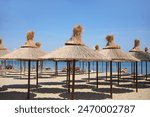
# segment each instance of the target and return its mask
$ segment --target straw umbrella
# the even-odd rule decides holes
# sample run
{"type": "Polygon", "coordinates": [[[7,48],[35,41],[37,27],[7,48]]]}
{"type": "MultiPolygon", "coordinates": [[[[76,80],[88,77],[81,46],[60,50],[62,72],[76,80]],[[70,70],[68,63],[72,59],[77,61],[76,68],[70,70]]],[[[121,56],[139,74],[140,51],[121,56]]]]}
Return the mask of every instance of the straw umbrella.
{"type": "MultiPolygon", "coordinates": [[[[38,57],[42,56],[46,53],[45,52],[41,50],[41,49],[36,46],[33,40],[34,36],[34,32],[30,31],[32,32],[28,32],[27,35],[27,40],[25,44],[26,45],[21,46],[21,48],[17,49],[10,53],[1,57],[1,59],[10,60],[19,60],[28,61],[28,90],[27,99],[31,98],[30,97],[30,67],[31,61],[35,61],[37,60],[38,62],[38,57]]],[[[37,72],[38,74],[38,71],[37,72]]]]}
{"type": "MultiPolygon", "coordinates": [[[[36,60],[36,89],[38,86],[38,73],[39,69],[38,71],[39,67],[39,60],[36,60]]],[[[36,42],[35,45],[38,46],[36,47],[40,49],[41,45],[41,43],[40,42],[36,42]]],[[[45,51],[44,54],[46,54],[45,51]]]]}
{"type": "MultiPolygon", "coordinates": [[[[114,41],[114,36],[112,35],[107,35],[106,38],[107,42],[106,47],[99,51],[99,53],[103,54],[111,58],[113,60],[111,61],[118,62],[118,86],[119,84],[119,80],[121,76],[121,62],[130,61],[128,62],[133,61],[140,61],[131,55],[122,51],[120,46],[115,44],[114,41]]],[[[106,65],[106,71],[107,69],[107,63],[106,65]]],[[[137,89],[137,85],[136,86],[136,91],[137,89]]],[[[137,84],[137,82],[135,83],[137,84]]]]}
{"type": "MultiPolygon", "coordinates": [[[[95,51],[100,51],[101,47],[100,49],[99,45],[95,45],[95,51]]],[[[103,60],[102,62],[102,73],[103,71],[103,60]]],[[[106,62],[107,64],[107,61],[106,62]]]]}
{"type": "MultiPolygon", "coordinates": [[[[112,60],[111,58],[110,64],[110,89],[111,99],[112,97],[112,60]]],[[[100,52],[99,45],[96,45],[95,47],[95,51],[98,53],[106,56],[105,54],[101,53],[100,52]]],[[[107,69],[108,61],[106,61],[106,81],[107,79],[107,69]]],[[[110,58],[111,57],[107,56],[108,57],[110,58]]],[[[102,68],[103,70],[103,65],[102,68]]],[[[97,64],[98,64],[98,63],[97,62],[97,64]]]]}
{"type": "MultiPolygon", "coordinates": [[[[9,53],[9,50],[8,49],[3,47],[3,42],[1,38],[0,39],[0,57],[1,57],[9,53]]],[[[6,69],[6,60],[4,60],[4,68],[6,69]]],[[[6,70],[5,72],[6,75],[6,70]]]]}
{"type": "MultiPolygon", "coordinates": [[[[84,45],[82,41],[81,36],[83,30],[82,26],[78,25],[73,28],[73,34],[71,38],[64,44],[66,45],[53,51],[49,53],[42,57],[41,58],[42,60],[47,59],[67,61],[70,65],[70,62],[72,62],[72,69],[71,67],[73,75],[72,76],[72,88],[71,99],[74,99],[74,93],[75,77],[75,67],[76,61],[107,61],[111,59],[107,57],[97,53],[93,50],[89,48],[85,45],[84,45]]],[[[98,86],[98,72],[96,76],[97,82],[97,88],[98,86]]],[[[70,90],[70,78],[69,81],[68,90],[70,90]]],[[[70,71],[70,67],[66,70],[68,70],[69,73],[70,71]]],[[[98,68],[98,63],[97,66],[98,68]]]]}
{"type": "MultiPolygon", "coordinates": [[[[130,54],[140,60],[142,61],[140,62],[145,62],[146,66],[146,81],[147,79],[147,62],[149,62],[150,60],[150,55],[147,53],[149,52],[145,52],[140,49],[140,41],[137,39],[136,38],[134,42],[134,46],[129,52],[130,54]]],[[[141,64],[141,68],[142,70],[142,66],[141,64]]],[[[147,51],[147,49],[145,50],[147,51]]]]}
{"type": "MultiPolygon", "coordinates": [[[[97,45],[99,44],[95,45],[95,51],[99,53],[100,51],[99,45],[97,45]]],[[[105,69],[106,75],[106,81],[107,79],[107,75],[108,77],[107,70],[108,62],[106,60],[106,71],[105,69]]],[[[103,71],[103,61],[102,63],[102,73],[103,71]]]]}

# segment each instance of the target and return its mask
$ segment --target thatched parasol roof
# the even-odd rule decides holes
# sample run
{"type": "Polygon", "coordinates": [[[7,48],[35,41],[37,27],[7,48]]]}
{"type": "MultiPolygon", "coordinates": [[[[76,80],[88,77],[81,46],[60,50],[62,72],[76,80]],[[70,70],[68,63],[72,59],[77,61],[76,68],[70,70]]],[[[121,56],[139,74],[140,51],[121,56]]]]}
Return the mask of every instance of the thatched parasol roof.
{"type": "Polygon", "coordinates": [[[36,42],[35,44],[39,49],[41,47],[41,43],[40,42],[36,42]]]}
{"type": "Polygon", "coordinates": [[[49,53],[42,57],[40,58],[42,59],[46,59],[63,60],[82,60],[95,61],[93,60],[100,61],[98,60],[106,61],[110,60],[110,58],[105,56],[101,54],[99,54],[85,45],[83,43],[81,37],[82,30],[83,30],[81,26],[80,25],[73,27],[73,34],[71,38],[64,44],[66,45],[53,51],[49,53]]]}
{"type": "Polygon", "coordinates": [[[131,55],[122,51],[120,46],[115,44],[114,41],[114,36],[113,35],[109,35],[107,36],[106,37],[107,42],[106,47],[99,51],[99,53],[100,53],[109,57],[114,61],[140,61],[131,55]]]}
{"type": "Polygon", "coordinates": [[[147,47],[145,47],[144,51],[150,55],[150,54],[147,47]]]}
{"type": "Polygon", "coordinates": [[[99,51],[100,49],[99,45],[95,45],[95,51],[99,51]]]}
{"type": "Polygon", "coordinates": [[[3,46],[3,42],[1,38],[0,39],[0,57],[5,55],[9,53],[9,51],[5,48],[3,46]]]}
{"type": "Polygon", "coordinates": [[[52,59],[56,60],[54,59],[61,60],[74,60],[72,59],[79,60],[101,60],[106,61],[110,60],[109,58],[100,54],[100,55],[96,53],[96,52],[84,45],[65,45],[64,47],[57,49],[49,53],[42,57],[40,58],[43,59],[52,59]]]}
{"type": "MultiPolygon", "coordinates": [[[[128,52],[133,56],[142,61],[150,61],[150,54],[149,56],[148,52],[145,52],[140,49],[140,42],[137,38],[136,40],[135,38],[134,45],[133,49],[132,49],[128,52]]],[[[148,48],[145,50],[148,51],[148,48]]]]}
{"type": "Polygon", "coordinates": [[[144,50],[147,54],[148,52],[148,48],[146,46],[144,50]]]}
{"type": "MultiPolygon", "coordinates": [[[[30,31],[32,32],[28,32],[27,35],[27,40],[25,44],[26,45],[21,46],[21,48],[17,49],[10,53],[5,55],[2,57],[0,57],[0,59],[7,59],[14,60],[12,59],[17,60],[27,60],[28,62],[28,90],[27,99],[31,98],[30,97],[30,67],[31,63],[30,65],[31,61],[30,60],[38,60],[39,57],[45,55],[45,51],[44,53],[39,47],[40,47],[39,45],[41,44],[38,44],[38,47],[37,44],[35,44],[33,40],[34,36],[34,32],[30,31]]],[[[37,79],[36,77],[38,83],[38,61],[37,61],[36,73],[37,79]]]]}
{"type": "Polygon", "coordinates": [[[45,53],[45,52],[40,49],[39,46],[36,45],[33,40],[34,36],[34,32],[28,32],[27,35],[27,40],[25,44],[26,45],[21,46],[21,48],[17,49],[12,52],[8,54],[3,56],[3,57],[0,58],[3,59],[9,59],[13,60],[11,59],[18,60],[37,60],[39,56],[40,57],[46,54],[45,53]]]}

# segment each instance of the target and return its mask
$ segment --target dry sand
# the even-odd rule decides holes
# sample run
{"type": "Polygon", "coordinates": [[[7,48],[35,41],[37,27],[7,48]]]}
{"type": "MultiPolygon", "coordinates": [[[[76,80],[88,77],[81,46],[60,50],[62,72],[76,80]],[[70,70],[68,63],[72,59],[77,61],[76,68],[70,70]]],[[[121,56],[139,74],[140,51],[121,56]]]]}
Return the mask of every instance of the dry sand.
{"type": "MultiPolygon", "coordinates": [[[[30,98],[33,99],[48,99],[53,100],[70,99],[70,93],[66,92],[68,91],[66,85],[66,77],[64,73],[62,76],[62,74],[57,77],[54,77],[51,72],[51,76],[49,72],[43,72],[43,76],[39,78],[39,86],[37,90],[36,87],[36,80],[35,78],[31,78],[31,93],[30,98]]],[[[100,100],[102,99],[107,100],[111,100],[109,90],[110,92],[109,78],[106,82],[105,75],[105,73],[99,73],[99,87],[97,90],[96,85],[96,81],[95,77],[96,75],[95,73],[91,73],[90,83],[87,82],[87,74],[77,75],[76,74],[75,91],[75,99],[80,100],[100,100]]],[[[150,76],[148,79],[146,82],[145,78],[139,77],[139,81],[138,85],[139,89],[138,90],[138,94],[135,90],[135,84],[133,80],[134,79],[129,76],[123,76],[120,80],[120,85],[117,85],[117,79],[115,76],[113,79],[113,100],[149,100],[150,98],[150,76]]],[[[23,78],[20,78],[19,75],[15,75],[15,71],[14,73],[8,74],[7,73],[7,77],[1,76],[0,79],[0,99],[2,100],[9,99],[7,100],[17,99],[15,100],[22,99],[26,99],[27,97],[27,76],[23,76],[23,78]]]]}

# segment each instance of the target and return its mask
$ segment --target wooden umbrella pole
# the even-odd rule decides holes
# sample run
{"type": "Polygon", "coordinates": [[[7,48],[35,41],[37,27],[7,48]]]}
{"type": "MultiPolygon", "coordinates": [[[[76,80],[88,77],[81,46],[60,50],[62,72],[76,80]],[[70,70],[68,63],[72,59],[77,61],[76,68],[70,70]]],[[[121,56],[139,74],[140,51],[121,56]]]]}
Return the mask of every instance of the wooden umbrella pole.
{"type": "Polygon", "coordinates": [[[98,89],[98,61],[96,61],[96,75],[97,87],[98,89]]]}
{"type": "Polygon", "coordinates": [[[40,68],[41,66],[40,70],[41,68],[41,73],[40,73],[42,76],[43,66],[43,61],[40,62],[40,68]]]}
{"type": "Polygon", "coordinates": [[[110,61],[110,90],[111,100],[112,98],[112,61],[110,61]]]}
{"type": "Polygon", "coordinates": [[[21,67],[22,61],[20,59],[20,79],[22,76],[22,65],[21,67]]]}
{"type": "Polygon", "coordinates": [[[147,79],[147,60],[146,62],[146,81],[147,79]]]}
{"type": "Polygon", "coordinates": [[[134,64],[133,70],[134,72],[133,71],[134,75],[133,73],[134,79],[135,82],[135,61],[134,64]]]}
{"type": "Polygon", "coordinates": [[[118,70],[118,86],[119,84],[119,62],[117,62],[118,70]]]}
{"type": "Polygon", "coordinates": [[[71,72],[70,67],[70,61],[68,61],[68,91],[70,94],[70,70],[71,72]]]}
{"type": "Polygon", "coordinates": [[[82,63],[82,69],[84,75],[84,60],[82,63]]]}
{"type": "Polygon", "coordinates": [[[107,61],[106,63],[106,81],[107,79],[107,61]]]}
{"type": "Polygon", "coordinates": [[[143,64],[141,60],[141,74],[143,74],[143,64]]]}
{"type": "Polygon", "coordinates": [[[72,96],[71,98],[73,101],[74,97],[74,91],[75,79],[75,60],[73,60],[73,69],[72,82],[72,96]]]}
{"type": "Polygon", "coordinates": [[[138,66],[136,61],[136,92],[138,92],[138,66]]]}
{"type": "Polygon", "coordinates": [[[26,65],[26,61],[24,61],[24,74],[25,76],[26,65]]]}
{"type": "Polygon", "coordinates": [[[67,67],[66,71],[67,69],[66,77],[66,85],[68,88],[68,74],[69,70],[68,69],[69,69],[68,64],[68,60],[67,63],[67,67]]]}
{"type": "Polygon", "coordinates": [[[6,60],[4,60],[4,71],[5,69],[4,73],[4,77],[6,77],[6,60]]]}
{"type": "Polygon", "coordinates": [[[92,63],[92,69],[94,73],[94,60],[92,63]]]}
{"type": "Polygon", "coordinates": [[[70,83],[69,78],[69,61],[67,61],[67,76],[66,81],[66,85],[68,89],[68,92],[70,92],[69,81],[70,83]]]}
{"type": "Polygon", "coordinates": [[[55,61],[55,76],[59,75],[58,74],[58,63],[59,62],[55,61]]]}
{"type": "Polygon", "coordinates": [[[29,59],[28,64],[28,90],[27,99],[30,99],[30,66],[31,62],[30,64],[31,61],[29,59]]]}
{"type": "Polygon", "coordinates": [[[132,61],[131,63],[131,76],[132,74],[132,61]]]}
{"type": "Polygon", "coordinates": [[[102,73],[103,71],[103,60],[102,62],[102,73]]]}
{"type": "Polygon", "coordinates": [[[118,79],[121,79],[121,61],[120,64],[120,78],[118,79]]]}
{"type": "Polygon", "coordinates": [[[36,64],[36,88],[38,88],[38,65],[39,61],[37,59],[36,64]]]}
{"type": "Polygon", "coordinates": [[[88,62],[88,82],[90,82],[90,62],[88,62]]]}

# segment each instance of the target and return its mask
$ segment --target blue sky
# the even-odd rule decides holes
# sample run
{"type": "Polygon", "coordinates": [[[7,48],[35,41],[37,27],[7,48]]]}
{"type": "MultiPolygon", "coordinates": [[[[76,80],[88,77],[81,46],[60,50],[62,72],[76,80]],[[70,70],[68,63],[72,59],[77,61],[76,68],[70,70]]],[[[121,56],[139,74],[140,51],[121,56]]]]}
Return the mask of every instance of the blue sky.
{"type": "Polygon", "coordinates": [[[25,42],[26,38],[26,32],[31,31],[31,30],[35,31],[35,36],[34,40],[42,42],[42,49],[47,50],[45,51],[50,51],[59,47],[63,46],[66,41],[70,38],[72,34],[72,30],[73,26],[79,24],[83,25],[84,29],[83,35],[82,37],[85,44],[92,48],[98,43],[102,49],[106,44],[105,38],[107,34],[114,34],[115,38],[115,42],[120,45],[124,51],[129,51],[133,47],[133,43],[135,38],[139,38],[141,42],[141,49],[143,49],[147,46],[150,51],[150,12],[149,14],[150,8],[150,0],[0,0],[0,35],[3,39],[5,47],[6,47],[10,50],[14,50],[15,48],[19,48],[25,42]]]}

